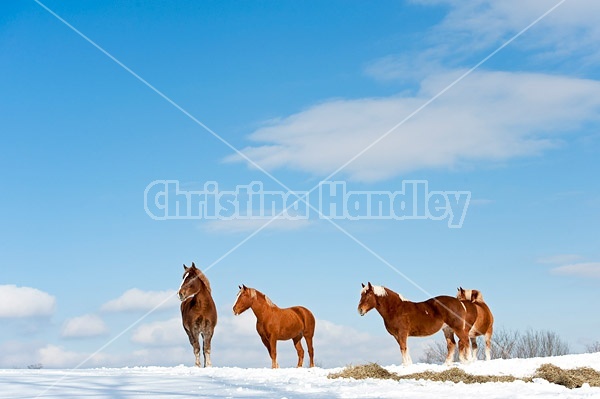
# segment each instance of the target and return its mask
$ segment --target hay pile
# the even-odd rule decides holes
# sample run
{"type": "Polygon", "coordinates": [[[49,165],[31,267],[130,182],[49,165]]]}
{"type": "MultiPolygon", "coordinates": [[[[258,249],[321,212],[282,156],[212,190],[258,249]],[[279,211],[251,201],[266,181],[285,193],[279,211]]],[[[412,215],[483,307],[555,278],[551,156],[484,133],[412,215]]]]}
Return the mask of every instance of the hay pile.
{"type": "Polygon", "coordinates": [[[376,363],[370,363],[365,365],[351,366],[347,366],[345,369],[338,373],[330,373],[327,377],[331,379],[334,378],[344,378],[365,379],[369,378],[382,379],[389,379],[400,380],[399,375],[390,372],[376,363]]]}
{"type": "Polygon", "coordinates": [[[496,382],[513,382],[519,380],[527,382],[531,382],[534,378],[542,378],[552,383],[562,385],[571,389],[580,387],[586,383],[594,387],[600,387],[600,372],[594,369],[587,367],[566,370],[551,364],[545,364],[539,367],[533,376],[528,378],[519,378],[512,376],[475,375],[467,373],[459,368],[453,368],[439,372],[428,371],[404,375],[400,375],[390,372],[376,363],[370,363],[365,365],[349,366],[340,372],[328,374],[328,378],[344,378],[365,379],[369,378],[380,379],[390,379],[398,381],[402,379],[428,380],[435,381],[448,381],[456,383],[462,382],[466,384],[496,382]]]}
{"type": "Polygon", "coordinates": [[[566,370],[552,364],[542,364],[536,371],[533,378],[541,378],[553,383],[561,385],[571,389],[581,387],[585,383],[586,383],[593,387],[600,387],[600,372],[594,369],[588,367],[584,367],[566,370]]]}

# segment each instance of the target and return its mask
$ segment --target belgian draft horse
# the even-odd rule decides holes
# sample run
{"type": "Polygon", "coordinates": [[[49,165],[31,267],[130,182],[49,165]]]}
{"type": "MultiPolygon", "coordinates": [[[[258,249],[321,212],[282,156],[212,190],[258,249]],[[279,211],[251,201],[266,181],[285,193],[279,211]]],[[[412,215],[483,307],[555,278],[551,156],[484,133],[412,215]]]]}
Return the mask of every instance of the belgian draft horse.
{"type": "Polygon", "coordinates": [[[292,340],[296,349],[298,357],[297,367],[303,367],[304,351],[301,344],[301,338],[304,337],[306,342],[310,360],[310,367],[314,366],[313,338],[315,327],[315,319],[312,313],[304,307],[298,306],[283,309],[274,304],[266,295],[255,289],[241,285],[233,309],[234,315],[238,315],[251,308],[256,317],[256,329],[272,360],[272,368],[278,368],[276,344],[278,340],[292,340]]]}
{"type": "MultiPolygon", "coordinates": [[[[476,361],[478,348],[477,341],[477,337],[483,335],[485,338],[485,356],[486,360],[491,360],[491,339],[493,331],[493,324],[494,320],[493,315],[490,309],[483,299],[483,296],[480,291],[472,289],[466,290],[459,286],[457,294],[457,298],[466,306],[467,312],[467,325],[469,328],[469,335],[472,352],[472,359],[476,361]]],[[[451,333],[451,331],[445,331],[445,333],[451,333]]]]}
{"type": "MultiPolygon", "coordinates": [[[[374,286],[369,282],[367,286],[362,284],[361,296],[358,308],[359,315],[363,316],[374,307],[379,313],[383,319],[386,330],[395,338],[400,347],[403,364],[408,365],[412,363],[407,347],[407,337],[412,336],[420,337],[432,335],[448,325],[450,334],[455,333],[459,338],[460,359],[463,363],[469,358],[468,353],[468,328],[465,323],[466,311],[465,306],[456,298],[448,296],[438,296],[422,302],[410,302],[397,293],[388,288],[381,286],[374,286]]],[[[451,360],[450,347],[448,347],[449,355],[446,360],[448,364],[451,360]]],[[[448,343],[448,334],[444,331],[448,343]]],[[[452,356],[455,351],[452,347],[452,356]]]]}
{"type": "Polygon", "coordinates": [[[178,295],[181,302],[180,306],[183,326],[187,334],[195,356],[195,365],[200,367],[200,347],[199,338],[202,334],[202,346],[204,361],[203,367],[212,366],[210,357],[211,347],[211,341],[217,321],[217,312],[215,304],[211,295],[211,289],[210,284],[206,276],[192,263],[191,267],[184,266],[183,280],[178,291],[178,295]]]}

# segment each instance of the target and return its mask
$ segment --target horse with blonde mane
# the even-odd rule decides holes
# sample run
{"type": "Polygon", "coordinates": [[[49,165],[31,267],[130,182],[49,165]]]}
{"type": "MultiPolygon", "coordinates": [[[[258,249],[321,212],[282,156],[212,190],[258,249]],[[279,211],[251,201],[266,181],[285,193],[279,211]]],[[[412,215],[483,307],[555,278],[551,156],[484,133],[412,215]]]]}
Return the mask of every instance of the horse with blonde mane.
{"type": "Polygon", "coordinates": [[[180,308],[182,316],[182,323],[193,349],[195,357],[195,365],[200,367],[200,347],[199,338],[201,334],[203,341],[202,347],[204,362],[203,367],[212,366],[210,357],[211,347],[211,341],[217,321],[217,313],[215,304],[211,295],[211,289],[210,284],[206,276],[193,263],[189,268],[184,264],[184,271],[182,283],[178,291],[178,295],[181,302],[180,308]]]}
{"type": "Polygon", "coordinates": [[[457,290],[457,298],[466,306],[467,312],[467,325],[469,328],[469,335],[472,352],[472,359],[476,361],[478,349],[477,336],[485,336],[485,356],[486,360],[491,360],[491,339],[493,331],[493,324],[494,320],[493,315],[490,309],[483,299],[483,296],[480,291],[472,289],[464,289],[460,286],[457,290]]]}
{"type": "MultiPolygon", "coordinates": [[[[465,306],[456,298],[448,296],[438,296],[422,302],[410,302],[397,293],[386,287],[373,285],[369,282],[366,286],[362,284],[361,296],[358,308],[359,315],[363,316],[374,307],[382,317],[386,330],[394,337],[399,344],[404,366],[412,363],[407,346],[407,337],[412,336],[429,336],[437,332],[445,326],[449,326],[449,334],[455,333],[459,338],[459,352],[461,362],[465,362],[469,359],[468,330],[465,323],[466,311],[465,306]]],[[[451,354],[449,345],[448,350],[447,364],[452,361],[451,357],[454,353],[454,347],[451,354]]],[[[444,328],[444,333],[448,342],[448,335],[444,328]]]]}
{"type": "Polygon", "coordinates": [[[256,324],[256,329],[272,360],[272,368],[279,368],[276,358],[277,354],[276,344],[278,340],[293,340],[298,356],[297,367],[303,367],[304,351],[300,342],[303,336],[306,342],[310,361],[310,367],[314,367],[314,360],[313,339],[315,327],[315,319],[313,315],[306,307],[296,306],[288,308],[280,308],[276,305],[263,293],[253,288],[242,285],[239,289],[233,311],[234,315],[238,315],[251,308],[257,319],[256,324]]]}

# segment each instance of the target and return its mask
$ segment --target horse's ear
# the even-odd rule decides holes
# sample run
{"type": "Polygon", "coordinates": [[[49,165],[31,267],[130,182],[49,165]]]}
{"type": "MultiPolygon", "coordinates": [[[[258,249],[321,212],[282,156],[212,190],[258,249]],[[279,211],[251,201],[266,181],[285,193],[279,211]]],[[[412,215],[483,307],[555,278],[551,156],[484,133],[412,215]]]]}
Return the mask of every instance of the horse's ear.
{"type": "Polygon", "coordinates": [[[242,288],[245,290],[248,288],[243,284],[242,283],[242,288]]]}
{"type": "Polygon", "coordinates": [[[188,268],[184,263],[183,266],[184,270],[188,270],[188,268]]]}
{"type": "Polygon", "coordinates": [[[196,267],[194,262],[193,261],[191,267],[195,269],[196,267]]]}
{"type": "Polygon", "coordinates": [[[368,282],[368,286],[367,284],[369,290],[371,290],[373,287],[370,282],[368,282]]]}
{"type": "Polygon", "coordinates": [[[239,284],[238,287],[241,291],[242,287],[241,284],[240,286],[239,284]]]}
{"type": "Polygon", "coordinates": [[[364,283],[361,283],[362,288],[366,287],[365,286],[364,283]]]}

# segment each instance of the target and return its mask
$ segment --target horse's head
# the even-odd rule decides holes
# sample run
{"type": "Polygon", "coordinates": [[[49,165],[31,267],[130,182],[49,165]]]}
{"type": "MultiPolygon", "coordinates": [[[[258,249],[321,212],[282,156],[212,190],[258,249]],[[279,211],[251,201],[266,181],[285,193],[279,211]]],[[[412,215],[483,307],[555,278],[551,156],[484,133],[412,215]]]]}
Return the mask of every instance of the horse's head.
{"type": "Polygon", "coordinates": [[[362,286],[361,295],[358,307],[358,311],[361,316],[364,316],[365,314],[376,306],[377,299],[376,296],[375,289],[369,281],[366,287],[363,283],[362,286]]]}
{"type": "Polygon", "coordinates": [[[184,271],[181,285],[178,291],[179,300],[183,301],[193,296],[199,292],[202,288],[203,281],[200,275],[200,270],[196,268],[195,264],[196,263],[192,262],[192,267],[187,267],[184,263],[184,271]]]}
{"type": "Polygon", "coordinates": [[[253,302],[256,297],[256,292],[254,289],[246,287],[247,286],[243,285],[238,287],[240,290],[237,295],[236,301],[233,307],[233,311],[234,315],[238,315],[242,313],[252,306],[253,302]]]}

